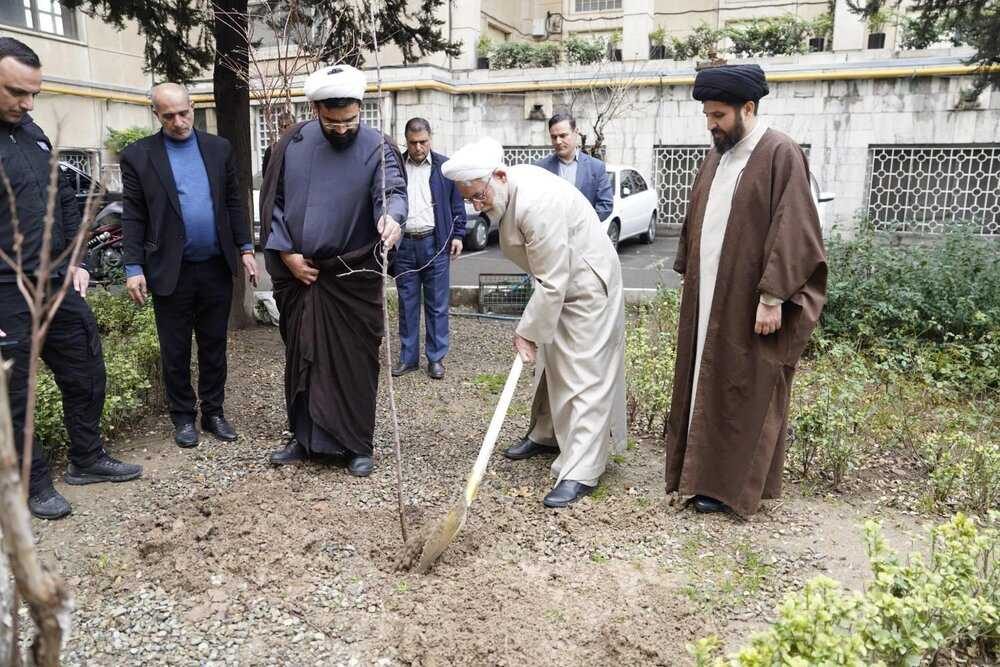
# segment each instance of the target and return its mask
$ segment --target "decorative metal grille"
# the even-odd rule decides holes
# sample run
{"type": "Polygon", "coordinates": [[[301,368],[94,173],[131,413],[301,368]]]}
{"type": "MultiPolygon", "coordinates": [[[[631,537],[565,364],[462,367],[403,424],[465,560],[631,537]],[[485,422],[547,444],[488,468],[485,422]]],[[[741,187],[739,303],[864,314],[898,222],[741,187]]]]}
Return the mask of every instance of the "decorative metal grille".
{"type": "Polygon", "coordinates": [[[654,181],[658,196],[658,222],[668,224],[681,225],[687,208],[691,187],[708,149],[703,146],[654,146],[654,181]]]}
{"type": "MultiPolygon", "coordinates": [[[[257,107],[255,111],[256,123],[256,135],[258,143],[258,169],[264,152],[271,143],[277,139],[273,130],[274,124],[266,122],[265,114],[262,107],[257,107]]],[[[366,124],[372,127],[378,127],[378,99],[363,100],[361,111],[361,120],[366,124]]],[[[295,102],[294,107],[294,113],[297,122],[312,118],[314,113],[311,102],[295,102]]]]}
{"type": "Polygon", "coordinates": [[[81,150],[59,150],[59,159],[64,162],[70,164],[81,171],[89,175],[93,174],[95,163],[93,152],[81,150]]]}
{"type": "MultiPolygon", "coordinates": [[[[682,225],[690,195],[690,191],[701,164],[708,151],[708,146],[674,146],[660,145],[654,146],[653,179],[658,195],[658,219],[661,224],[682,225]]],[[[801,147],[808,158],[810,153],[810,145],[802,143],[801,147]]]]}
{"type": "Polygon", "coordinates": [[[869,146],[868,215],[877,230],[925,233],[943,233],[956,224],[970,224],[980,234],[1000,234],[1000,144],[970,145],[869,146]]]}
{"type": "Polygon", "coordinates": [[[622,0],[576,0],[575,5],[575,12],[599,11],[622,8],[622,0]]]}
{"type": "Polygon", "coordinates": [[[511,166],[525,164],[531,164],[551,154],[552,150],[551,146],[504,146],[504,161],[507,166],[511,166]]]}

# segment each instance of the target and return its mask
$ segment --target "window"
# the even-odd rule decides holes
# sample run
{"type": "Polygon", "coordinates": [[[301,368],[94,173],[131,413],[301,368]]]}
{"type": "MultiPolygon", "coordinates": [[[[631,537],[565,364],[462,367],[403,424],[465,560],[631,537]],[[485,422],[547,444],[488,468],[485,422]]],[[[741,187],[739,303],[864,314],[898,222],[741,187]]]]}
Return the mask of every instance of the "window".
{"type": "Polygon", "coordinates": [[[95,171],[94,167],[97,162],[95,154],[89,151],[84,150],[60,149],[59,154],[60,161],[68,163],[85,174],[92,175],[95,171]]]}
{"type": "Polygon", "coordinates": [[[622,0],[575,0],[575,12],[601,11],[605,10],[622,9],[622,0]]]}
{"type": "Polygon", "coordinates": [[[74,11],[65,9],[57,0],[0,0],[0,22],[46,33],[73,38],[77,38],[77,28],[74,11]]]}
{"type": "Polygon", "coordinates": [[[647,185],[641,174],[637,172],[633,171],[632,173],[633,177],[633,193],[640,192],[647,190],[647,185]]]}
{"type": "Polygon", "coordinates": [[[869,146],[869,161],[867,213],[877,230],[925,233],[941,233],[958,224],[971,224],[975,232],[986,235],[1000,234],[1000,144],[959,145],[869,146]]]}

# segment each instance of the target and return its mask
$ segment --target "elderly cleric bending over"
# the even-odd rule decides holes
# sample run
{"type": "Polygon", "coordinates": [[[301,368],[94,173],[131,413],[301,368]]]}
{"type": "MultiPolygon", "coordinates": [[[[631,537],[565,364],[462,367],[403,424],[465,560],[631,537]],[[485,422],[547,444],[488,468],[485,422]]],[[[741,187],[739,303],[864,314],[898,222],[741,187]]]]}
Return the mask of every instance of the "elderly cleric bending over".
{"type": "Polygon", "coordinates": [[[757,65],[734,65],[700,70],[692,93],[701,103],[714,144],[693,184],[674,269],[684,277],[671,412],[667,437],[666,490],[691,495],[697,512],[717,512],[730,508],[742,517],[756,512],[762,499],[780,495],[788,404],[794,370],[824,305],[827,269],[817,212],[811,196],[808,163],[798,144],[789,136],[769,128],[758,118],[759,100],[769,92],[765,76],[757,65]]]}
{"type": "Polygon", "coordinates": [[[501,145],[486,137],[461,149],[441,167],[444,176],[454,181],[462,196],[498,224],[502,253],[534,278],[534,290],[514,334],[514,346],[525,361],[537,361],[531,423],[528,435],[504,452],[509,459],[526,459],[540,454],[559,453],[551,468],[558,481],[542,502],[549,507],[563,507],[594,491],[612,450],[623,451],[626,441],[624,374],[624,301],[619,260],[588,199],[568,181],[535,165],[504,167],[501,145]]]}
{"type": "Polygon", "coordinates": [[[372,471],[372,448],[379,367],[378,352],[384,332],[380,267],[377,260],[383,242],[394,246],[400,238],[400,222],[407,218],[406,186],[395,150],[380,132],[359,121],[366,82],[364,74],[351,66],[337,65],[314,72],[305,83],[305,93],[318,117],[291,127],[274,147],[264,178],[261,196],[262,243],[280,314],[280,331],[286,346],[285,395],[292,437],[283,449],[271,455],[271,462],[280,465],[311,458],[347,463],[350,474],[367,477],[372,471]]]}

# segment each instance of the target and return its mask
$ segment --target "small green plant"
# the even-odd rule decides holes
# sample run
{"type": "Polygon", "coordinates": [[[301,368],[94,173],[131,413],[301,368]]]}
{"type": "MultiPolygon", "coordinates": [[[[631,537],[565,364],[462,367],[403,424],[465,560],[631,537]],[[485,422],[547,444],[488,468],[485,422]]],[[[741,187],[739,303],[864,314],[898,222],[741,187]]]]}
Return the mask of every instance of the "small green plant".
{"type": "Polygon", "coordinates": [[[516,42],[512,41],[499,44],[492,49],[489,55],[491,69],[513,69],[531,67],[534,55],[534,48],[532,44],[524,42],[516,42]]]}
{"type": "Polygon", "coordinates": [[[667,34],[665,27],[659,25],[657,28],[649,33],[649,44],[656,46],[665,46],[667,34]]]}
{"type": "Polygon", "coordinates": [[[893,20],[895,13],[889,8],[882,6],[874,12],[869,15],[867,21],[867,26],[869,34],[881,33],[886,25],[893,20]]]}
{"type": "Polygon", "coordinates": [[[616,29],[610,34],[609,39],[609,43],[612,47],[616,47],[621,45],[623,37],[622,30],[616,29]]]}
{"type": "Polygon", "coordinates": [[[828,11],[815,18],[810,24],[811,33],[814,37],[826,39],[832,37],[834,25],[834,21],[833,14],[828,11]]]}
{"type": "Polygon", "coordinates": [[[864,593],[843,590],[837,582],[826,577],[813,578],[800,592],[789,594],[779,607],[777,619],[767,631],[757,634],[744,649],[723,659],[721,642],[710,636],[688,647],[698,666],[710,667],[768,667],[772,665],[869,665],[873,666],[934,664],[936,655],[952,650],[962,656],[959,663],[993,664],[1000,645],[1000,514],[993,512],[981,522],[959,513],[950,521],[931,530],[931,549],[929,561],[917,554],[904,563],[886,544],[879,525],[871,521],[865,525],[864,534],[873,576],[864,593]]]}
{"type": "Polygon", "coordinates": [[[693,59],[704,59],[712,57],[717,51],[718,42],[725,37],[724,31],[715,28],[702,21],[689,35],[682,39],[675,37],[671,37],[667,52],[668,57],[678,61],[693,59]]]}
{"type": "Polygon", "coordinates": [[[501,392],[505,383],[506,378],[503,374],[479,374],[474,378],[473,382],[479,389],[492,394],[496,394],[501,392]]]}
{"type": "Polygon", "coordinates": [[[595,563],[600,564],[605,564],[609,562],[609,557],[603,553],[597,550],[593,550],[590,555],[590,560],[595,563]]]}
{"type": "Polygon", "coordinates": [[[634,324],[626,329],[626,398],[629,422],[641,430],[650,432],[655,426],[662,435],[666,429],[666,422],[672,395],[673,372],[676,350],[677,315],[679,308],[679,293],[675,290],[660,289],[652,301],[637,308],[634,324]]]}
{"type": "Polygon", "coordinates": [[[151,129],[135,126],[120,130],[116,130],[112,128],[107,128],[109,135],[104,144],[107,149],[113,153],[117,154],[122,152],[127,146],[136,141],[152,134],[151,129]]]}
{"type": "Polygon", "coordinates": [[[476,55],[483,58],[488,57],[493,46],[492,40],[486,35],[481,35],[477,41],[476,48],[476,55]]]}

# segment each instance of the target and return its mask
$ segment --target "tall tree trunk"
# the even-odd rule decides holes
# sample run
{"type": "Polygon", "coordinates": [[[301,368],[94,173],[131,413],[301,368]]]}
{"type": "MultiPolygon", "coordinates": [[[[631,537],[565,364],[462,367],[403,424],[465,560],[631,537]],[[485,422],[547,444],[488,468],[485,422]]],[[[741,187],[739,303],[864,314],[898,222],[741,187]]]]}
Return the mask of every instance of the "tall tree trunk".
{"type": "MultiPolygon", "coordinates": [[[[248,215],[244,222],[252,234],[252,160],[250,124],[250,100],[248,84],[249,63],[246,41],[248,0],[216,0],[215,5],[216,12],[225,12],[225,20],[216,15],[214,23],[214,34],[216,51],[213,81],[217,122],[219,134],[231,142],[238,161],[240,185],[248,215]],[[242,77],[234,71],[233,66],[237,61],[244,73],[242,77]],[[227,56],[227,64],[222,63],[220,54],[227,56]]],[[[234,286],[230,323],[231,328],[241,328],[251,325],[254,321],[253,310],[254,306],[252,291],[248,289],[244,272],[241,265],[234,286]]]]}

